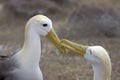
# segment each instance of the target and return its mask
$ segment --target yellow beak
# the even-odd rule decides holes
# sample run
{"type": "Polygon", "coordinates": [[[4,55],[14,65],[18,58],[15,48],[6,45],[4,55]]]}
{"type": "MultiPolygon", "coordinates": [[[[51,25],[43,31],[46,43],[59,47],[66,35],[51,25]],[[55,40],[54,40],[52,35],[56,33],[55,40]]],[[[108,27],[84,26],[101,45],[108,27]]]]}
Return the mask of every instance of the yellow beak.
{"type": "Polygon", "coordinates": [[[47,36],[46,34],[46,38],[52,43],[53,43],[56,48],[58,48],[58,49],[64,56],[66,53],[66,49],[65,48],[60,46],[60,40],[56,34],[55,30],[53,28],[49,31],[51,32],[48,32],[47,36]]]}
{"type": "Polygon", "coordinates": [[[84,56],[85,53],[87,48],[88,48],[88,46],[80,45],[76,43],[74,43],[68,40],[64,39],[62,39],[61,42],[61,46],[64,47],[73,52],[76,54],[81,55],[79,56],[84,56]]]}

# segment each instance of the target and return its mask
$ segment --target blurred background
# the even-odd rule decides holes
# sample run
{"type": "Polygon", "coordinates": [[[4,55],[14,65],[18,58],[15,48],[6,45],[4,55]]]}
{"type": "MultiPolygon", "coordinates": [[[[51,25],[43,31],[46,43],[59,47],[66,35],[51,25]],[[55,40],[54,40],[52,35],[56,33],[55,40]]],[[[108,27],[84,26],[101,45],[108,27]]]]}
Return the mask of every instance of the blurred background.
{"type": "MultiPolygon", "coordinates": [[[[112,76],[111,80],[120,80],[120,0],[0,0],[0,55],[10,55],[14,53],[12,52],[19,50],[22,46],[24,38],[24,28],[26,23],[29,18],[37,14],[43,14],[47,16],[52,19],[53,23],[53,27],[55,28],[56,32],[61,39],[65,38],[80,44],[92,46],[95,45],[100,45],[104,47],[108,51],[111,58],[113,70],[112,68],[112,76]]],[[[44,77],[45,80],[92,80],[93,74],[92,68],[91,64],[84,59],[69,52],[69,54],[65,56],[62,56],[53,45],[44,38],[42,38],[42,55],[40,64],[44,77]]]]}

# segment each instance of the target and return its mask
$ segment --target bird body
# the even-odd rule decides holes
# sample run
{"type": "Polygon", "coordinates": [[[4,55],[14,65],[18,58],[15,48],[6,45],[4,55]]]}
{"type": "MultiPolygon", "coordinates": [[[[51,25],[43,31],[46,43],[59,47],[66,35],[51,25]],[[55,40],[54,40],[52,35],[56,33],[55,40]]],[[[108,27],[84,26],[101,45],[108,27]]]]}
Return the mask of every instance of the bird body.
{"type": "Polygon", "coordinates": [[[60,41],[55,32],[53,28],[52,27],[52,22],[48,17],[41,15],[37,15],[33,17],[28,21],[28,23],[26,25],[25,30],[25,34],[24,43],[22,49],[15,54],[9,57],[3,57],[0,61],[0,80],[43,80],[43,76],[41,70],[39,66],[39,63],[41,55],[41,47],[40,36],[44,36],[54,44],[60,51],[64,53],[65,51],[66,53],[65,49],[61,48],[59,44],[60,44],[60,41]]]}

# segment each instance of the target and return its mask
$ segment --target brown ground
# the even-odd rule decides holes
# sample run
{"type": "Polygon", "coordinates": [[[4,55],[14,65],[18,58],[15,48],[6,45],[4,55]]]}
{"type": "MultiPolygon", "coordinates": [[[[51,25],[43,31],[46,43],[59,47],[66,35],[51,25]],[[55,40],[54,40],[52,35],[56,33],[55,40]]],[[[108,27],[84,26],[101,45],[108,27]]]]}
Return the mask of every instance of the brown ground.
{"type": "MultiPolygon", "coordinates": [[[[33,4],[39,4],[34,9],[38,10],[39,8],[47,11],[42,13],[45,14],[50,17],[53,21],[53,24],[55,29],[57,33],[60,38],[66,38],[75,42],[86,45],[100,45],[104,47],[108,51],[111,58],[113,70],[112,68],[112,76],[111,80],[120,80],[120,50],[119,52],[120,44],[120,1],[118,0],[99,0],[101,1],[95,0],[73,0],[75,1],[69,0],[60,0],[62,1],[56,0],[44,0],[44,3],[51,7],[44,7],[44,5],[39,6],[42,3],[34,2],[36,3],[29,5],[32,6],[36,6],[33,4]]],[[[45,80],[92,80],[93,73],[91,64],[84,59],[78,56],[75,56],[70,53],[71,55],[64,56],[60,55],[56,49],[44,38],[42,38],[42,44],[43,42],[42,49],[42,55],[40,64],[44,77],[45,80]]],[[[11,10],[11,8],[9,8],[11,5],[8,6],[4,0],[1,0],[0,7],[0,54],[4,55],[8,55],[12,54],[13,51],[20,49],[23,43],[24,28],[25,24],[30,16],[37,14],[36,12],[35,14],[33,9],[33,15],[30,10],[30,9],[25,8],[28,11],[24,11],[23,7],[16,5],[14,6],[20,7],[20,10],[15,9],[11,10]]],[[[13,0],[8,0],[11,1],[15,1],[13,0]]]]}

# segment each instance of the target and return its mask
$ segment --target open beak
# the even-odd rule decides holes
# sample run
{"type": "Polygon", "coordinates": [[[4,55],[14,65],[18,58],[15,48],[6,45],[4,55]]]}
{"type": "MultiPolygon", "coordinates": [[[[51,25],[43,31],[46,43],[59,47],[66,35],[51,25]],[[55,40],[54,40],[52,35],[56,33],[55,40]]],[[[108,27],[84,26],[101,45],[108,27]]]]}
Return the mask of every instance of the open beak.
{"type": "Polygon", "coordinates": [[[61,42],[61,46],[62,46],[75,53],[76,54],[81,55],[79,56],[84,56],[85,53],[87,48],[89,47],[87,46],[81,45],[70,41],[65,39],[62,39],[61,42]]]}
{"type": "Polygon", "coordinates": [[[60,42],[61,42],[57,35],[56,34],[55,30],[52,28],[48,33],[46,36],[47,39],[52,43],[53,43],[56,48],[58,48],[58,49],[64,56],[66,53],[66,49],[65,48],[60,46],[60,42]]]}

